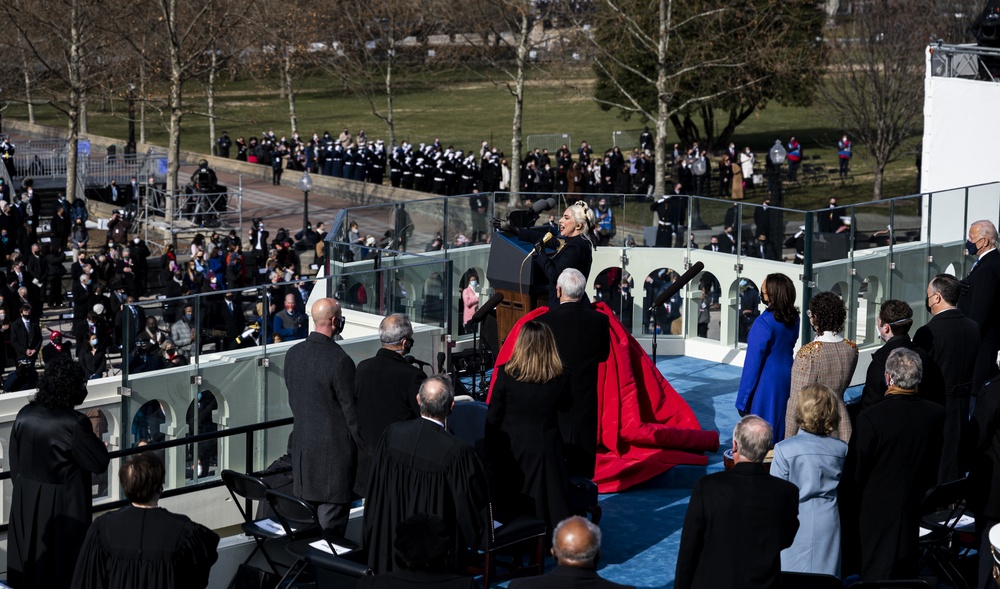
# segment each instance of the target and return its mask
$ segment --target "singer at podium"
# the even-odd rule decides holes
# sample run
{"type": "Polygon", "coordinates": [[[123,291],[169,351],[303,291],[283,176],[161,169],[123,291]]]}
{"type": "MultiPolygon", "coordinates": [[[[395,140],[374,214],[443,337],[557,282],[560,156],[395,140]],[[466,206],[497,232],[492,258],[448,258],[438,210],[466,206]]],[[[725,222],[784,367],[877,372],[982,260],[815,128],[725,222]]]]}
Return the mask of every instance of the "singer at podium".
{"type": "MultiPolygon", "coordinates": [[[[564,269],[571,268],[579,270],[588,280],[592,264],[594,244],[591,234],[596,225],[596,219],[593,210],[583,201],[577,201],[566,209],[558,222],[560,238],[545,230],[537,228],[523,228],[518,231],[518,237],[523,241],[535,244],[535,252],[534,263],[538,265],[548,280],[548,308],[556,308],[559,304],[559,297],[557,293],[557,280],[564,269]],[[555,252],[550,252],[547,248],[555,248],[555,252]]],[[[585,294],[583,303],[590,303],[585,294]]]]}

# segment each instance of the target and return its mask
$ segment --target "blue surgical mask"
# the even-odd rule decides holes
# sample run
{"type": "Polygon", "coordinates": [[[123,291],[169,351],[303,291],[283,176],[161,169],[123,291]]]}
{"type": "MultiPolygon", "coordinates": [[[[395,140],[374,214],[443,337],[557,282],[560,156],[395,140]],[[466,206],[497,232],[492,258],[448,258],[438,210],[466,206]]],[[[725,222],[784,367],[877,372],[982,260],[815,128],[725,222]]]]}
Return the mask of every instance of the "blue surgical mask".
{"type": "Polygon", "coordinates": [[[90,340],[90,344],[95,347],[97,346],[99,340],[96,338],[91,338],[90,340]]]}
{"type": "Polygon", "coordinates": [[[186,320],[191,321],[193,318],[193,314],[185,314],[184,316],[186,320]]]}

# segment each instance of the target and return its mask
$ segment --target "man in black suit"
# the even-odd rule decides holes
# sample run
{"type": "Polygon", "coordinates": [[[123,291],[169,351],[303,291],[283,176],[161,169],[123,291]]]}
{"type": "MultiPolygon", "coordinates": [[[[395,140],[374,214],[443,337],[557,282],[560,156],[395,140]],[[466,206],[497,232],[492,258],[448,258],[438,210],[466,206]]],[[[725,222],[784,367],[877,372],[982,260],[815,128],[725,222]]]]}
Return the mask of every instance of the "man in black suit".
{"type": "Polygon", "coordinates": [[[603,579],[595,572],[600,553],[601,532],[597,525],[580,516],[572,516],[560,522],[556,527],[553,534],[552,554],[557,564],[556,568],[541,577],[512,580],[509,585],[511,589],[569,589],[583,587],[590,589],[631,589],[626,586],[603,579]]]}
{"type": "Polygon", "coordinates": [[[749,256],[755,258],[771,260],[780,260],[780,256],[774,246],[768,239],[767,233],[762,233],[757,236],[757,240],[749,247],[749,256]]]}
{"type": "Polygon", "coordinates": [[[969,228],[967,246],[968,253],[977,257],[977,261],[968,275],[962,282],[963,288],[957,306],[966,316],[976,322],[980,329],[980,346],[977,353],[971,391],[974,396],[984,384],[999,373],[995,362],[997,352],[1000,348],[1000,305],[997,300],[1000,295],[1000,253],[996,251],[998,237],[995,225],[989,220],[981,220],[973,223],[969,228]]]}
{"type": "Polygon", "coordinates": [[[225,336],[220,339],[220,349],[225,350],[231,349],[237,337],[241,335],[246,327],[246,320],[240,298],[233,292],[227,292],[222,300],[215,301],[215,327],[225,332],[225,336]]]}
{"type": "Polygon", "coordinates": [[[295,422],[296,435],[292,455],[294,479],[294,495],[314,504],[325,535],[329,538],[343,538],[346,532],[355,473],[357,447],[365,448],[359,431],[354,399],[355,366],[353,361],[332,338],[343,330],[344,321],[340,304],[335,299],[323,298],[313,304],[312,313],[315,329],[306,339],[289,349],[286,355],[284,371],[289,403],[295,422]]]}
{"type": "Polygon", "coordinates": [[[922,365],[919,355],[911,350],[899,348],[891,353],[886,362],[886,377],[889,387],[883,400],[861,412],[851,438],[838,494],[842,519],[842,576],[860,573],[863,580],[910,579],[918,575],[920,502],[935,480],[940,458],[945,410],[939,405],[914,394],[922,376],[922,365]]]}
{"type": "Polygon", "coordinates": [[[682,530],[674,585],[674,589],[775,589],[780,587],[780,551],[792,544],[798,529],[798,488],[790,482],[771,476],[763,461],[771,443],[772,427],[765,421],[753,414],[742,418],[734,430],[732,451],[735,464],[732,470],[706,475],[694,484],[682,530]]]}
{"type": "Polygon", "coordinates": [[[970,397],[980,333],[979,326],[955,307],[960,295],[961,283],[953,276],[941,273],[931,280],[927,288],[927,305],[933,316],[929,322],[916,331],[913,345],[925,351],[929,360],[924,367],[921,385],[921,396],[926,397],[928,392],[937,395],[936,401],[942,399],[947,414],[944,427],[944,440],[937,482],[942,483],[956,480],[965,474],[967,465],[966,455],[959,446],[967,431],[970,405],[970,397]],[[932,387],[939,387],[939,391],[923,391],[932,387]]]}
{"type": "Polygon", "coordinates": [[[418,393],[421,418],[391,424],[381,439],[374,454],[364,519],[364,544],[369,550],[369,565],[378,575],[395,569],[393,558],[394,539],[400,522],[419,513],[441,516],[454,543],[451,552],[452,559],[459,559],[469,546],[477,547],[481,544],[483,530],[489,519],[486,513],[488,494],[486,478],[480,461],[474,449],[447,431],[445,426],[454,404],[454,394],[450,380],[442,375],[434,375],[425,380],[418,393]]]}
{"type": "Polygon", "coordinates": [[[20,310],[21,319],[12,321],[11,326],[11,344],[17,360],[25,358],[37,360],[42,344],[42,336],[39,322],[32,318],[32,309],[30,305],[21,305],[20,310]]]}
{"type": "MultiPolygon", "coordinates": [[[[882,399],[888,387],[885,381],[885,362],[891,352],[898,348],[915,349],[909,334],[912,323],[913,310],[906,302],[898,300],[887,300],[881,306],[877,318],[876,325],[879,339],[885,344],[872,354],[871,361],[867,370],[859,410],[863,410],[882,399]]],[[[930,390],[930,383],[925,387],[923,382],[920,387],[921,396],[927,397],[924,393],[933,396],[934,391],[930,390]]],[[[922,354],[923,350],[918,349],[918,354],[922,354]]],[[[940,395],[944,391],[936,391],[940,395]]]]}
{"type": "Polygon", "coordinates": [[[836,198],[832,197],[829,200],[829,205],[827,209],[817,213],[817,218],[820,232],[827,233],[840,233],[846,226],[842,218],[845,212],[837,206],[836,198]]]}
{"type": "Polygon", "coordinates": [[[421,412],[416,398],[420,387],[426,376],[423,371],[409,364],[403,357],[410,352],[414,342],[411,321],[403,314],[392,314],[381,321],[379,328],[381,347],[374,357],[363,361],[358,365],[354,384],[358,418],[361,437],[371,444],[367,452],[359,452],[357,487],[363,497],[371,467],[372,452],[385,431],[393,423],[418,418],[421,412]]]}
{"type": "Polygon", "coordinates": [[[571,405],[559,412],[559,427],[564,443],[564,454],[569,474],[593,479],[597,449],[598,366],[607,360],[610,353],[610,330],[608,317],[581,302],[586,285],[586,278],[579,270],[568,268],[558,276],[556,289],[561,304],[536,319],[552,328],[563,365],[570,371],[573,396],[571,405]]]}

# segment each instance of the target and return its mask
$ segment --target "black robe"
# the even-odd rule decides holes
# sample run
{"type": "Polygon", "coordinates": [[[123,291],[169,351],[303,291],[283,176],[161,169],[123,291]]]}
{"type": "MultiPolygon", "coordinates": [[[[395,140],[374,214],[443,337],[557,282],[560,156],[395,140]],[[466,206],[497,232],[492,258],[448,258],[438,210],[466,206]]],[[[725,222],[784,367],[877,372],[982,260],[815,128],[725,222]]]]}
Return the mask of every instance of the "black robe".
{"type": "Polygon", "coordinates": [[[204,589],[207,585],[211,568],[218,558],[217,550],[219,536],[207,528],[192,521],[188,517],[159,508],[140,508],[129,505],[117,511],[103,515],[95,520],[88,533],[76,565],[73,580],[73,589],[204,589]]]}
{"type": "Polygon", "coordinates": [[[381,439],[374,455],[364,518],[364,544],[369,550],[369,566],[378,574],[393,571],[393,539],[397,524],[416,514],[438,515],[444,519],[446,528],[458,531],[451,556],[456,557],[468,546],[479,547],[487,520],[486,511],[488,493],[482,466],[474,450],[436,423],[423,418],[392,424],[381,439]]]}
{"type": "Polygon", "coordinates": [[[17,415],[10,438],[10,467],[13,483],[8,540],[8,583],[13,587],[57,589],[69,587],[75,562],[91,520],[91,473],[105,472],[109,462],[108,452],[102,441],[94,435],[91,422],[85,415],[71,409],[50,409],[33,402],[22,408],[17,415]]]}
{"type": "Polygon", "coordinates": [[[561,376],[547,383],[537,384],[521,382],[506,374],[503,367],[499,367],[494,374],[494,383],[487,415],[485,445],[490,467],[497,481],[494,517],[502,521],[521,515],[528,515],[545,521],[549,530],[570,514],[567,503],[568,479],[557,418],[559,408],[571,402],[568,376],[561,376]]]}
{"type": "Polygon", "coordinates": [[[356,408],[360,433],[363,440],[370,441],[369,448],[358,451],[358,471],[356,489],[361,496],[365,495],[365,486],[368,482],[374,446],[390,424],[419,417],[419,406],[416,399],[420,386],[427,377],[423,371],[411,365],[397,352],[381,347],[374,357],[363,361],[357,367],[355,379],[356,408]]]}

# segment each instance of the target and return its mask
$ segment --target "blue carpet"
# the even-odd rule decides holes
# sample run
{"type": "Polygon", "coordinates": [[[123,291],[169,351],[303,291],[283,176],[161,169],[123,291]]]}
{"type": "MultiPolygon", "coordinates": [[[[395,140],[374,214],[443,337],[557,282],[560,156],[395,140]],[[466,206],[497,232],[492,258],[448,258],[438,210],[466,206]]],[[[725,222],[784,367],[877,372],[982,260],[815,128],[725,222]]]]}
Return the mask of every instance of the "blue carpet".
{"type": "MultiPolygon", "coordinates": [[[[603,517],[600,524],[603,538],[599,571],[602,576],[615,582],[646,588],[672,588],[682,525],[693,484],[704,474],[722,469],[722,451],[731,447],[732,432],[739,418],[734,406],[741,372],[740,368],[682,356],[660,357],[656,366],[692,408],[704,430],[720,431],[720,451],[708,456],[708,467],[678,466],[642,484],[623,492],[600,495],[603,517]]],[[[554,566],[550,559],[548,568],[554,566]]]]}

